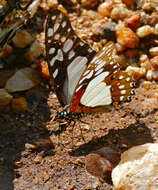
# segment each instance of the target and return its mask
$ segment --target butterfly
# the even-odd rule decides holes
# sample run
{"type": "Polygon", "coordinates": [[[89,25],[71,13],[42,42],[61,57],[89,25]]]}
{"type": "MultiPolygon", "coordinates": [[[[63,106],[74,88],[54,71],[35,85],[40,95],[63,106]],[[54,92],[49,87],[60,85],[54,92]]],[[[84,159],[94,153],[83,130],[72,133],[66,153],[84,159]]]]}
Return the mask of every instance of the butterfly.
{"type": "Polygon", "coordinates": [[[5,0],[4,0],[0,2],[0,10],[5,16],[3,20],[1,21],[0,26],[0,47],[3,47],[9,39],[13,38],[12,37],[15,33],[22,25],[26,23],[27,20],[33,16],[34,12],[38,6],[40,1],[41,0],[35,0],[28,5],[24,8],[21,7],[20,4],[16,4],[19,5],[13,9],[9,10],[11,9],[7,8],[7,5],[5,0]],[[5,11],[6,9],[6,13],[5,11]]]}
{"type": "Polygon", "coordinates": [[[57,112],[56,119],[64,119],[70,122],[79,118],[85,113],[104,112],[107,107],[112,104],[116,105],[121,102],[130,101],[131,97],[134,93],[135,82],[133,78],[129,76],[127,72],[121,70],[120,65],[115,61],[116,49],[114,43],[110,41],[97,53],[84,41],[78,37],[74,31],[68,18],[64,13],[57,9],[52,9],[48,14],[46,25],[45,39],[46,51],[46,56],[48,64],[50,75],[53,80],[54,88],[58,99],[60,103],[64,108],[62,112],[57,112]]]}

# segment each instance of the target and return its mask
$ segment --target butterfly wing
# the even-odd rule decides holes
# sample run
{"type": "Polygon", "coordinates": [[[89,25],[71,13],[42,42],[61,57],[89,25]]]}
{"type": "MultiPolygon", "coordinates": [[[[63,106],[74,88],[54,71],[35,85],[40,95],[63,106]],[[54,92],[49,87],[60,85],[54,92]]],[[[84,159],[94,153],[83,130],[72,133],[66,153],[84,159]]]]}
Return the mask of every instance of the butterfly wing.
{"type": "Polygon", "coordinates": [[[130,100],[130,95],[133,94],[134,80],[125,72],[120,70],[120,65],[115,61],[114,57],[116,53],[116,50],[113,42],[108,42],[101,51],[99,51],[89,64],[87,68],[86,68],[77,85],[71,102],[70,108],[70,112],[90,112],[101,111],[104,107],[109,105],[113,103],[113,104],[117,104],[122,101],[130,100]]]}
{"type": "Polygon", "coordinates": [[[55,9],[49,12],[46,24],[46,37],[45,35],[46,43],[46,55],[50,73],[54,83],[54,87],[58,98],[62,106],[70,104],[73,93],[76,86],[80,77],[90,61],[96,53],[89,45],[78,37],[75,33],[73,29],[67,16],[60,11],[55,9]]]}

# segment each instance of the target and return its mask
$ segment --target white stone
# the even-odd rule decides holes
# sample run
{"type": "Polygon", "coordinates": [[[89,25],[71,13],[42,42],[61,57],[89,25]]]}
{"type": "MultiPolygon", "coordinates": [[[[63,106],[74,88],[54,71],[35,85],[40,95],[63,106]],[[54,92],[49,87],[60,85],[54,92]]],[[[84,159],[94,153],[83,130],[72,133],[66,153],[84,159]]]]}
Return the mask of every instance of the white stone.
{"type": "Polygon", "coordinates": [[[0,106],[8,105],[11,101],[13,97],[12,98],[12,94],[11,96],[5,89],[0,89],[0,106]]]}
{"type": "Polygon", "coordinates": [[[11,92],[24,91],[32,88],[37,85],[40,81],[40,77],[38,73],[38,71],[37,73],[34,69],[28,68],[25,68],[18,70],[11,78],[10,77],[6,83],[5,89],[9,92],[11,92]]]}
{"type": "Polygon", "coordinates": [[[115,188],[118,190],[158,190],[158,143],[147,143],[147,144],[136,146],[126,151],[121,155],[121,159],[120,163],[116,166],[112,172],[112,180],[115,188]]]}

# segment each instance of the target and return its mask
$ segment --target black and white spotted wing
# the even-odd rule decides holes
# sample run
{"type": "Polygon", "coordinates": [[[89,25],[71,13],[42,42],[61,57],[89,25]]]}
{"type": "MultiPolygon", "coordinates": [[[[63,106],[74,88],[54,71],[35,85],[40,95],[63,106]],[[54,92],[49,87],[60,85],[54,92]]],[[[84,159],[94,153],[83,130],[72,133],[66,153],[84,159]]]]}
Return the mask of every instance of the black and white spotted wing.
{"type": "Polygon", "coordinates": [[[90,61],[96,53],[87,43],[79,38],[75,33],[73,29],[67,16],[60,11],[56,9],[49,12],[46,24],[46,37],[45,35],[46,43],[46,55],[49,67],[49,71],[54,80],[54,85],[56,93],[61,104],[63,106],[70,104],[73,93],[76,86],[84,70],[87,66],[90,61]]]}

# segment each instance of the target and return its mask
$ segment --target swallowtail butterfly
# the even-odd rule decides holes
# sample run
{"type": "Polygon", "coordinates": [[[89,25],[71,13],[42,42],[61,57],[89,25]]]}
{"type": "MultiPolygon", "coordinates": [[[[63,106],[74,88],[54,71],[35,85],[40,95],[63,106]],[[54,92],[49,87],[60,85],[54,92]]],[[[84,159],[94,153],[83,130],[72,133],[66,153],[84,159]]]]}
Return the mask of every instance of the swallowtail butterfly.
{"type": "Polygon", "coordinates": [[[3,47],[4,45],[23,24],[25,24],[28,19],[32,17],[40,1],[41,0],[35,0],[30,2],[32,3],[25,7],[25,9],[19,6],[20,7],[16,7],[10,11],[9,7],[8,9],[7,6],[7,2],[4,0],[2,0],[0,3],[0,15],[5,15],[4,19],[1,21],[0,26],[0,47],[3,47]]]}
{"type": "Polygon", "coordinates": [[[67,16],[60,11],[56,9],[49,12],[46,24],[46,55],[49,67],[50,74],[53,79],[55,91],[57,95],[59,101],[61,105],[65,108],[63,112],[57,112],[56,119],[65,119],[70,122],[83,114],[81,113],[103,112],[105,108],[111,104],[118,104],[119,102],[130,101],[131,97],[134,93],[134,89],[135,83],[131,76],[130,76],[124,71],[120,70],[120,66],[114,59],[116,52],[115,46],[113,42],[108,42],[100,51],[96,53],[87,43],[79,38],[75,33],[73,29],[67,16]]]}

